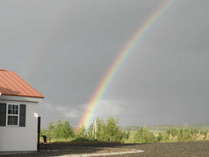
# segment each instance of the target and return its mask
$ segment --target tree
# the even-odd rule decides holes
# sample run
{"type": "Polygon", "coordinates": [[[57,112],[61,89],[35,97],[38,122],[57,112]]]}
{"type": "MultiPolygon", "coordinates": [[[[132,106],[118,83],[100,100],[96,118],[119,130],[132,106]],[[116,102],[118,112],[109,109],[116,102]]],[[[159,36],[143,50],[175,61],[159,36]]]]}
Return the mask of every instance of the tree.
{"type": "Polygon", "coordinates": [[[73,129],[70,124],[69,121],[58,121],[55,123],[50,123],[50,124],[48,128],[48,133],[47,137],[48,136],[51,138],[58,138],[62,139],[62,138],[66,139],[74,137],[74,133],[73,129]]]}
{"type": "Polygon", "coordinates": [[[124,135],[123,131],[121,129],[118,124],[118,121],[117,120],[113,118],[109,118],[107,121],[107,122],[106,126],[105,131],[107,138],[108,142],[121,142],[124,135]]]}
{"type": "Polygon", "coordinates": [[[154,134],[146,128],[142,128],[138,129],[134,137],[135,141],[135,142],[142,143],[152,143],[156,141],[154,134]]]}
{"type": "Polygon", "coordinates": [[[163,140],[163,136],[162,133],[158,133],[157,137],[157,141],[160,142],[163,140]]]}
{"type": "Polygon", "coordinates": [[[82,127],[78,130],[77,135],[79,138],[83,138],[87,137],[87,132],[85,128],[86,127],[82,127]]]}
{"type": "Polygon", "coordinates": [[[122,142],[122,140],[127,134],[120,128],[117,120],[113,118],[108,118],[108,120],[106,121],[99,119],[98,119],[92,124],[88,130],[88,135],[89,135],[95,139],[99,141],[106,142],[122,142]]]}

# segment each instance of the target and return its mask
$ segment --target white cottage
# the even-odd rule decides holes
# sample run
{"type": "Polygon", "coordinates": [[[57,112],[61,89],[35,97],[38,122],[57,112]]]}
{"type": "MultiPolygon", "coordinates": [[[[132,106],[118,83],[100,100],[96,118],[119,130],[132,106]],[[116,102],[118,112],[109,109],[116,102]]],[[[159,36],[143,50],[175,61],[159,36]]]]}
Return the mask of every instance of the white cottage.
{"type": "Polygon", "coordinates": [[[37,119],[36,115],[39,104],[44,97],[44,96],[30,85],[14,72],[9,71],[5,70],[0,70],[0,151],[37,151],[37,119]]]}

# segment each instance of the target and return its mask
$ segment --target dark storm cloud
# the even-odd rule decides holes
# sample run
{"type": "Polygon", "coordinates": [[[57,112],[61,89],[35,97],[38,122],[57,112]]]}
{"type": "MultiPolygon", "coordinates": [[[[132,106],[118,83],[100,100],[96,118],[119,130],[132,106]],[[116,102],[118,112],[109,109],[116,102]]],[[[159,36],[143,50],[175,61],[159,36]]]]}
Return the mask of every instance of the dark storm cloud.
{"type": "Polygon", "coordinates": [[[123,123],[154,124],[180,124],[203,123],[208,123],[209,119],[207,112],[209,108],[208,105],[209,99],[207,95],[209,91],[209,87],[207,84],[209,80],[209,65],[208,61],[209,57],[208,49],[209,33],[208,29],[209,23],[208,24],[209,19],[207,15],[208,11],[208,2],[204,1],[198,2],[194,1],[176,1],[166,13],[157,21],[156,25],[152,26],[150,30],[146,35],[144,39],[143,44],[139,44],[126,62],[126,63],[120,71],[112,84],[109,95],[121,99],[125,97],[130,98],[127,102],[128,106],[133,106],[133,109],[129,109],[126,115],[123,115],[123,123]],[[126,84],[126,88],[124,88],[124,84],[126,84]]]}
{"type": "MultiPolygon", "coordinates": [[[[78,0],[42,1],[36,0],[32,1],[23,0],[19,1],[8,1],[0,3],[0,17],[1,21],[0,34],[1,67],[15,71],[20,74],[46,95],[47,99],[40,109],[45,120],[45,124],[49,121],[60,119],[69,119],[75,124],[79,119],[89,99],[109,65],[113,62],[114,58],[137,29],[160,6],[163,1],[159,0],[134,0],[130,1],[124,0],[90,0],[86,1],[78,0]]],[[[167,10],[146,33],[141,41],[137,43],[132,53],[122,66],[112,82],[104,98],[97,107],[95,116],[115,116],[121,119],[121,123],[125,125],[131,124],[186,123],[207,123],[209,119],[207,113],[209,100],[207,94],[209,90],[207,83],[209,79],[208,47],[209,33],[208,1],[182,0],[174,0],[167,10]],[[112,104],[112,112],[108,111],[112,104]]]]}

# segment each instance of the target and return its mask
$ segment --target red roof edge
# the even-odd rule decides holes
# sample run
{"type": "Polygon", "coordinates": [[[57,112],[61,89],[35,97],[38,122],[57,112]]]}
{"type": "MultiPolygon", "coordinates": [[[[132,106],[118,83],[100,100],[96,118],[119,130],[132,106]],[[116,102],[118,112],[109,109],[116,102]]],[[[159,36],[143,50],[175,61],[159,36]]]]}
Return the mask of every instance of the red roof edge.
{"type": "Polygon", "coordinates": [[[46,97],[42,96],[33,96],[23,95],[9,94],[2,94],[2,96],[12,96],[23,97],[36,98],[42,98],[42,99],[46,97]]]}

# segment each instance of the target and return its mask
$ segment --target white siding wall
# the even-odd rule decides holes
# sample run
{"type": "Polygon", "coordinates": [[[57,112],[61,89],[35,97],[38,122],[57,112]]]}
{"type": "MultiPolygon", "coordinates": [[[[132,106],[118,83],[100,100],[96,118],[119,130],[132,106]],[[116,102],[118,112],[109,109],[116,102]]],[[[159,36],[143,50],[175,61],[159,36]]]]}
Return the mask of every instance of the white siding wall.
{"type": "Polygon", "coordinates": [[[4,101],[1,103],[20,104],[26,104],[26,126],[24,127],[14,127],[8,126],[4,127],[0,127],[0,151],[33,151],[37,150],[37,118],[34,117],[34,112],[37,112],[38,106],[40,104],[34,103],[30,103],[12,102],[4,101]]]}

